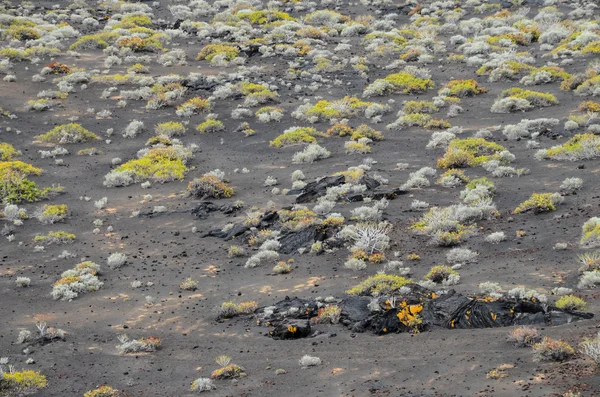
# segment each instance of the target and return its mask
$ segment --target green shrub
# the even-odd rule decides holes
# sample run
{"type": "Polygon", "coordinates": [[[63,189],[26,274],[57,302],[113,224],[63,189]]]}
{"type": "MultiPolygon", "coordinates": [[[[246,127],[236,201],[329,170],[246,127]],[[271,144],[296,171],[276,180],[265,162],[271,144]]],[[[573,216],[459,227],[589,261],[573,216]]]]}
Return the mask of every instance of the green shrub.
{"type": "Polygon", "coordinates": [[[143,157],[126,162],[115,169],[118,172],[130,172],[135,181],[148,180],[163,182],[183,179],[188,169],[185,164],[186,156],[191,155],[191,153],[182,154],[177,148],[171,147],[161,148],[163,147],[157,147],[149,150],[143,157]]]}
{"type": "Polygon", "coordinates": [[[229,186],[222,180],[216,176],[208,174],[206,174],[201,177],[190,181],[187,188],[188,195],[197,198],[209,197],[210,198],[227,198],[232,197],[234,193],[234,189],[229,186]]]}
{"type": "Polygon", "coordinates": [[[440,110],[432,102],[426,101],[408,101],[403,105],[402,111],[407,114],[420,113],[434,113],[440,110]]]}
{"type": "Polygon", "coordinates": [[[556,201],[555,194],[551,193],[533,193],[530,198],[520,204],[513,212],[513,214],[517,214],[529,211],[533,211],[534,213],[538,213],[556,210],[556,201]]]}
{"type": "Polygon", "coordinates": [[[92,390],[89,391],[84,394],[83,397],[119,397],[120,395],[120,391],[109,386],[100,386],[99,388],[92,390]]]}
{"type": "Polygon", "coordinates": [[[214,119],[210,118],[205,121],[197,126],[196,130],[201,133],[208,133],[221,131],[225,130],[225,127],[223,123],[219,120],[214,119]]]}
{"type": "Polygon", "coordinates": [[[34,237],[34,241],[50,245],[53,244],[67,244],[72,243],[76,240],[76,235],[74,234],[63,231],[51,231],[46,235],[39,235],[34,237]]]}
{"type": "Polygon", "coordinates": [[[529,101],[533,106],[544,107],[553,105],[558,104],[558,101],[554,95],[549,93],[544,93],[536,91],[531,90],[527,90],[519,88],[511,88],[506,90],[502,91],[501,96],[503,98],[512,98],[523,99],[529,101]]]}
{"type": "Polygon", "coordinates": [[[425,280],[429,280],[437,284],[441,284],[444,281],[448,280],[449,277],[453,275],[458,275],[458,273],[450,267],[445,265],[439,265],[432,267],[428,273],[424,277],[425,280]]]}
{"type": "Polygon", "coordinates": [[[546,336],[541,342],[537,343],[532,346],[537,360],[548,361],[564,361],[575,355],[575,350],[567,343],[561,340],[554,340],[546,336]]]}
{"type": "Polygon", "coordinates": [[[353,131],[351,135],[351,140],[357,141],[363,138],[368,138],[374,141],[380,141],[384,139],[383,133],[372,128],[365,124],[362,124],[353,131]]]}
{"type": "Polygon", "coordinates": [[[467,138],[463,139],[455,139],[451,141],[444,156],[438,160],[437,165],[440,168],[460,168],[476,166],[480,165],[492,159],[499,159],[499,153],[505,150],[504,147],[496,143],[488,141],[483,138],[467,138]]]}
{"type": "Polygon", "coordinates": [[[36,138],[43,142],[53,143],[57,144],[76,143],[89,142],[87,141],[99,139],[97,135],[84,128],[80,124],[70,123],[62,125],[56,127],[44,134],[36,136],[36,138]]]}
{"type": "Polygon", "coordinates": [[[324,136],[324,134],[319,132],[315,129],[310,127],[294,127],[287,130],[283,133],[270,142],[270,146],[275,147],[279,147],[288,146],[305,143],[312,143],[316,142],[316,136],[324,136]]]}
{"type": "Polygon", "coordinates": [[[42,170],[31,165],[20,161],[2,161],[0,164],[0,202],[5,200],[10,203],[33,202],[46,198],[49,194],[62,191],[62,187],[60,185],[42,189],[39,188],[36,183],[29,180],[26,176],[36,175],[40,175],[42,170]]]}
{"type": "MultiPolygon", "coordinates": [[[[93,35],[87,35],[81,37],[74,43],[68,48],[71,50],[85,50],[100,49],[104,49],[109,46],[108,42],[101,38],[97,36],[93,35]]],[[[115,36],[118,37],[118,35],[115,36]]]]}
{"type": "Polygon", "coordinates": [[[370,295],[375,294],[386,295],[390,295],[398,291],[402,287],[412,282],[412,281],[401,276],[385,274],[377,274],[368,278],[354,287],[346,291],[347,294],[352,295],[370,295]]]}
{"type": "Polygon", "coordinates": [[[231,45],[221,44],[209,44],[202,48],[197,56],[196,60],[205,60],[212,61],[215,56],[220,55],[224,55],[226,61],[230,61],[237,57],[240,52],[238,48],[231,45]]]}
{"type": "Polygon", "coordinates": [[[565,160],[574,161],[584,159],[589,159],[597,157],[600,155],[600,137],[591,133],[586,133],[575,135],[562,145],[556,146],[542,151],[542,157],[557,160],[565,160]]]}
{"type": "Polygon", "coordinates": [[[3,38],[5,39],[22,41],[35,40],[41,38],[41,36],[37,29],[29,26],[18,25],[14,25],[6,29],[3,33],[3,38]]]}
{"type": "Polygon", "coordinates": [[[428,78],[425,79],[419,78],[408,72],[398,72],[400,73],[391,74],[383,79],[378,79],[372,84],[365,89],[364,96],[381,95],[392,93],[402,92],[408,94],[415,94],[422,93],[434,87],[434,81],[428,78]]]}
{"type": "Polygon", "coordinates": [[[0,373],[0,395],[9,397],[26,395],[35,393],[39,390],[45,388],[47,385],[47,381],[45,376],[36,371],[30,370],[24,370],[20,371],[4,372],[0,373]]]}
{"type": "Polygon", "coordinates": [[[479,85],[475,80],[469,79],[471,80],[452,80],[439,90],[440,93],[446,91],[444,90],[449,90],[448,96],[462,97],[479,95],[487,92],[487,90],[479,85]]]}
{"type": "Polygon", "coordinates": [[[164,136],[168,137],[179,136],[184,135],[186,131],[186,127],[182,123],[176,122],[167,122],[159,124],[155,127],[155,134],[164,136]]]}
{"type": "Polygon", "coordinates": [[[163,49],[162,44],[157,39],[151,38],[142,38],[133,36],[135,37],[129,37],[121,38],[117,43],[118,48],[128,48],[135,52],[157,52],[163,49]]]}
{"type": "Polygon", "coordinates": [[[564,295],[556,301],[555,306],[562,310],[573,311],[582,311],[586,309],[587,303],[583,299],[578,297],[574,295],[564,295]]]}
{"type": "Polygon", "coordinates": [[[7,143],[0,143],[0,160],[5,161],[11,160],[16,156],[20,155],[22,153],[21,152],[15,149],[11,144],[7,143]]]}

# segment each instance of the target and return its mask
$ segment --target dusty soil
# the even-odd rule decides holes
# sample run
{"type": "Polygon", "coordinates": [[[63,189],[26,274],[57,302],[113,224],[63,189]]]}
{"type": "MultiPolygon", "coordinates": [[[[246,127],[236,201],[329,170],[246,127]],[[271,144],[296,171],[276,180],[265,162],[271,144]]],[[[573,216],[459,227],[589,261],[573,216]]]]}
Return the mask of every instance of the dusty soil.
{"type": "MultiPolygon", "coordinates": [[[[144,101],[132,101],[123,109],[115,107],[116,100],[99,98],[106,86],[90,84],[88,89],[72,92],[62,108],[47,112],[25,112],[22,105],[43,89],[53,89],[52,82],[32,83],[31,78],[49,59],[36,64],[20,63],[11,71],[17,82],[0,81],[0,106],[16,114],[17,119],[0,119],[0,140],[22,151],[21,160],[44,169],[43,176],[33,178],[41,187],[60,182],[66,191],[48,203],[67,204],[71,214],[65,224],[43,225],[32,219],[15,229],[15,241],[0,240],[0,357],[8,357],[15,367],[36,369],[48,377],[48,387],[34,395],[76,397],[100,385],[110,385],[134,396],[188,396],[191,381],[216,369],[215,356],[225,354],[245,368],[248,376],[234,381],[216,381],[215,396],[558,396],[572,388],[587,396],[600,396],[600,379],[589,358],[580,355],[565,363],[534,362],[531,349],[514,347],[505,340],[509,329],[440,330],[411,334],[376,336],[369,333],[355,334],[340,325],[318,325],[314,328],[325,332],[317,337],[291,341],[274,341],[252,316],[216,321],[216,310],[223,301],[255,301],[263,307],[289,296],[308,298],[331,296],[342,298],[345,290],[381,269],[375,265],[357,273],[342,267],[348,253],[347,249],[324,255],[294,254],[294,270],[288,275],[272,275],[270,266],[244,269],[245,258],[229,259],[226,253],[230,243],[201,235],[206,231],[245,219],[243,213],[233,217],[214,213],[208,219],[196,220],[186,211],[200,202],[184,196],[186,185],[192,179],[217,168],[225,171],[236,195],[218,202],[244,201],[247,208],[254,206],[265,209],[269,199],[277,209],[292,204],[295,196],[275,195],[263,183],[268,174],[279,179],[282,187],[290,187],[289,174],[301,168],[309,181],[360,164],[365,156],[344,154],[342,138],[332,137],[319,143],[332,152],[331,157],[311,164],[295,165],[290,161],[297,148],[270,149],[269,142],[289,127],[303,123],[288,116],[306,98],[338,99],[350,94],[359,96],[368,83],[350,69],[332,77],[344,80],[344,86],[322,87],[318,92],[297,94],[290,88],[280,85],[280,104],[287,112],[281,123],[263,124],[248,120],[257,133],[247,138],[232,132],[241,121],[231,119],[231,110],[240,100],[216,101],[214,111],[225,124],[227,131],[200,135],[192,129],[204,116],[194,115],[182,142],[199,144],[201,150],[188,164],[191,168],[184,181],[109,189],[102,184],[114,158],[132,159],[150,136],[153,124],[178,119],[174,107],[147,111],[144,101]],[[130,257],[124,268],[102,272],[103,288],[68,302],[53,300],[49,293],[62,272],[84,259],[103,265],[112,252],[124,252],[130,257]],[[33,138],[74,116],[80,117],[77,122],[111,142],[100,140],[93,144],[105,154],[97,156],[78,156],[74,153],[90,144],[65,145],[71,152],[60,165],[37,154],[43,147],[33,138]],[[27,355],[16,341],[21,329],[33,330],[39,321],[67,332],[66,340],[32,347],[27,355]],[[122,333],[138,338],[154,334],[162,339],[162,348],[154,353],[118,355],[115,348],[122,333]],[[75,233],[78,241],[68,246],[49,245],[43,252],[34,252],[34,236],[59,229],[75,233]],[[122,138],[122,131],[133,118],[143,121],[150,130],[133,139],[122,138]],[[486,379],[486,373],[503,363],[512,365],[502,380],[486,379]],[[301,369],[297,361],[305,354],[321,357],[321,366],[301,369]],[[169,212],[152,218],[131,216],[132,211],[149,211],[162,204],[169,212]],[[178,286],[188,276],[198,281],[198,291],[181,291],[178,286]],[[111,119],[97,119],[87,108],[112,110],[111,119]],[[21,288],[14,284],[17,276],[31,277],[31,287],[21,288]],[[92,202],[107,196],[107,207],[97,211],[92,202]],[[93,219],[103,219],[100,234],[93,234],[93,219]],[[73,259],[57,259],[64,248],[75,254],[73,259]],[[130,284],[137,279],[145,285],[135,290],[130,284]],[[250,174],[234,173],[233,169],[249,168],[250,174]],[[275,375],[276,368],[286,369],[287,375],[275,375]],[[153,305],[146,304],[146,295],[156,298],[153,305]],[[109,127],[116,131],[110,138],[104,135],[109,127]],[[36,363],[24,364],[29,357],[36,363]]],[[[600,168],[597,160],[570,162],[537,161],[522,141],[508,141],[496,130],[493,139],[516,155],[515,167],[530,168],[530,174],[520,177],[494,179],[497,191],[494,200],[501,214],[497,219],[478,222],[479,234],[462,245],[480,253],[478,262],[462,266],[460,284],[451,287],[464,294],[477,294],[479,282],[495,281],[507,289],[522,286],[547,293],[557,286],[575,288],[579,277],[577,256],[582,223],[600,212],[600,168]],[[512,215],[511,211],[534,192],[555,192],[566,177],[582,177],[585,189],[568,197],[555,213],[512,215]],[[485,244],[483,236],[502,229],[509,239],[497,245],[485,244]],[[567,250],[553,250],[556,242],[569,242],[567,250]],[[515,238],[516,230],[526,230],[526,237],[515,238]]],[[[488,90],[486,95],[461,100],[465,112],[450,120],[453,126],[463,126],[468,137],[480,128],[518,123],[522,118],[555,117],[564,121],[582,100],[558,88],[559,82],[532,88],[555,94],[561,105],[524,113],[494,114],[488,110],[501,91],[519,82],[487,82],[468,65],[435,62],[428,66],[437,87],[451,79],[477,78],[488,90]]],[[[443,263],[447,249],[427,246],[427,239],[410,232],[407,227],[421,214],[409,208],[414,198],[439,206],[457,203],[459,191],[433,184],[391,201],[383,216],[394,225],[390,252],[399,251],[400,259],[417,252],[422,260],[410,263],[415,281],[421,279],[433,265],[443,263]]],[[[441,152],[424,149],[432,132],[415,127],[398,132],[385,131],[385,141],[373,144],[374,171],[389,179],[390,188],[403,184],[411,171],[434,165],[441,152]],[[409,162],[409,170],[397,170],[397,162],[409,162]]],[[[167,47],[185,49],[189,60],[186,66],[165,67],[152,62],[150,76],[221,72],[208,63],[192,60],[207,41],[192,37],[176,40],[167,47]]],[[[595,336],[597,319],[541,329],[542,334],[577,344],[584,337],[595,336]]],[[[285,78],[288,58],[255,56],[246,61],[246,66],[265,66],[265,71],[252,79],[278,83],[285,78]]],[[[52,59],[76,67],[104,70],[102,51],[81,51],[80,59],[64,53],[52,59]]],[[[369,99],[382,103],[393,98],[392,112],[384,116],[380,128],[394,121],[403,100],[432,99],[438,88],[422,95],[391,95],[369,99]]],[[[588,301],[590,312],[598,313],[598,292],[586,290],[577,292],[588,301]]],[[[339,10],[350,17],[375,12],[375,7],[351,6],[339,10]]],[[[160,1],[154,16],[173,22],[165,0],[160,1]]],[[[542,148],[566,141],[569,133],[556,138],[541,136],[542,148]]],[[[578,59],[566,68],[571,73],[584,70],[589,59],[578,59]]],[[[333,210],[348,215],[358,204],[340,204],[333,210]]],[[[488,175],[481,167],[466,170],[471,178],[488,175]]],[[[390,73],[373,67],[369,82],[390,73]]],[[[409,16],[398,10],[398,27],[409,22],[409,16]]],[[[39,1],[36,11],[47,10],[54,2],[39,1]]],[[[124,73],[129,64],[111,67],[111,73],[124,73]]],[[[526,49],[539,57],[539,43],[526,49]]],[[[41,203],[24,204],[32,213],[41,203]]],[[[332,37],[327,46],[334,47],[341,39],[332,37]]],[[[328,128],[327,122],[314,125],[319,131],[328,128]]],[[[360,38],[352,37],[350,41],[358,46],[360,38]]],[[[193,95],[211,95],[200,90],[193,95]]],[[[540,7],[532,6],[532,16],[540,7]]]]}

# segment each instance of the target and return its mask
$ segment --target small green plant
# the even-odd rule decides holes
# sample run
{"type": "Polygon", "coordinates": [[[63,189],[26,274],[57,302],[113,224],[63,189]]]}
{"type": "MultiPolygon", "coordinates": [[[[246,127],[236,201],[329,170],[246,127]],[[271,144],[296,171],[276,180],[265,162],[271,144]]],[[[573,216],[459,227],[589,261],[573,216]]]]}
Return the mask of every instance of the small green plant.
{"type": "Polygon", "coordinates": [[[103,155],[104,153],[103,151],[98,149],[94,147],[89,147],[91,148],[87,148],[79,150],[77,153],[78,156],[86,156],[103,155]]]}
{"type": "Polygon", "coordinates": [[[92,390],[89,391],[84,394],[83,397],[118,397],[121,395],[120,394],[119,390],[115,389],[110,386],[100,386],[99,388],[92,390]]]}
{"type": "Polygon", "coordinates": [[[163,49],[163,47],[159,40],[151,37],[145,38],[138,37],[134,36],[135,37],[126,37],[122,38],[117,41],[117,46],[120,48],[128,48],[135,52],[157,52],[163,49]]]}
{"type": "Polygon", "coordinates": [[[220,120],[210,118],[205,121],[197,126],[196,130],[201,133],[209,133],[221,131],[225,130],[225,126],[224,125],[220,120]]]}
{"type": "Polygon", "coordinates": [[[190,291],[194,291],[197,290],[198,286],[198,282],[194,280],[190,277],[189,277],[180,283],[180,288],[184,290],[190,291]]]}
{"type": "Polygon", "coordinates": [[[328,305],[318,310],[317,322],[321,324],[337,324],[340,319],[342,311],[338,305],[328,305]]]}
{"type": "Polygon", "coordinates": [[[447,280],[452,276],[457,276],[459,272],[457,272],[450,267],[445,265],[438,265],[431,268],[429,272],[424,276],[424,279],[429,280],[437,284],[440,284],[447,280]]]}
{"type": "Polygon", "coordinates": [[[188,100],[181,105],[177,107],[177,115],[182,116],[188,117],[194,114],[197,114],[201,112],[207,112],[211,110],[212,106],[211,102],[207,99],[202,98],[198,97],[195,97],[188,100]]]}
{"type": "Polygon", "coordinates": [[[68,213],[68,209],[67,205],[61,204],[63,205],[44,205],[40,211],[36,215],[39,221],[45,224],[52,224],[63,221],[67,217],[68,213]]]}
{"type": "Polygon", "coordinates": [[[276,274],[287,274],[291,272],[292,271],[292,267],[290,263],[283,261],[279,261],[273,268],[273,272],[276,274]]]}
{"type": "Polygon", "coordinates": [[[243,247],[237,245],[233,245],[228,248],[228,257],[232,258],[237,257],[241,257],[245,255],[246,253],[243,247]]]}
{"type": "Polygon", "coordinates": [[[231,318],[239,315],[243,315],[252,314],[258,307],[257,302],[253,301],[242,302],[238,304],[232,301],[222,303],[219,309],[219,318],[231,318]]]}
{"type": "Polygon", "coordinates": [[[544,361],[565,361],[575,355],[575,351],[568,343],[561,340],[555,340],[545,336],[542,341],[533,345],[532,347],[537,360],[544,361]]]}
{"type": "Polygon", "coordinates": [[[197,198],[207,197],[214,198],[227,198],[232,197],[234,193],[234,189],[232,188],[226,183],[215,175],[206,174],[189,182],[187,189],[187,195],[197,198]]]}
{"type": "Polygon", "coordinates": [[[402,111],[407,114],[420,113],[434,113],[440,110],[432,102],[426,101],[408,101],[403,105],[402,111]]]}
{"type": "Polygon", "coordinates": [[[51,231],[46,235],[39,235],[34,237],[34,241],[37,242],[43,243],[48,245],[53,244],[67,244],[72,243],[76,240],[76,235],[74,234],[63,231],[51,231]]]}

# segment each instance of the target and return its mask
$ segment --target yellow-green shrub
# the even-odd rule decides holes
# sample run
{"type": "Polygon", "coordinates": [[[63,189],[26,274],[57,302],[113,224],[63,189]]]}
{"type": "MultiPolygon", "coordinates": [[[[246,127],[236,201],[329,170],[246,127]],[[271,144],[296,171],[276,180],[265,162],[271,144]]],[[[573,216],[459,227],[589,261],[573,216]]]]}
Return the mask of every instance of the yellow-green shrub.
{"type": "Polygon", "coordinates": [[[220,55],[225,55],[225,60],[230,61],[237,57],[239,53],[239,49],[231,45],[221,44],[209,44],[202,48],[197,56],[196,60],[205,60],[212,61],[215,56],[220,55]]]}
{"type": "Polygon", "coordinates": [[[440,168],[461,168],[481,165],[490,160],[499,158],[498,154],[506,149],[504,147],[496,143],[488,141],[483,138],[466,138],[464,139],[455,139],[451,141],[444,156],[438,160],[437,165],[440,168]]]}
{"type": "Polygon", "coordinates": [[[61,125],[56,127],[44,134],[36,136],[36,138],[44,142],[60,144],[71,143],[80,143],[98,139],[97,135],[86,129],[79,124],[72,123],[61,125]]]}
{"type": "Polygon", "coordinates": [[[207,197],[212,198],[227,198],[232,197],[234,193],[234,189],[232,188],[226,183],[216,176],[208,174],[206,174],[201,177],[190,181],[187,188],[188,195],[197,198],[207,197]]]}
{"type": "Polygon", "coordinates": [[[11,160],[16,156],[20,155],[22,153],[21,152],[15,149],[11,144],[7,143],[0,143],[0,160],[4,161],[11,160]]]}
{"type": "Polygon", "coordinates": [[[532,211],[536,213],[551,211],[556,211],[556,206],[555,201],[552,193],[533,193],[530,198],[526,200],[517,206],[513,212],[515,214],[524,213],[522,212],[532,211]]]}
{"type": "Polygon", "coordinates": [[[385,274],[377,274],[368,278],[354,287],[346,291],[347,294],[352,295],[371,295],[375,293],[382,295],[390,295],[397,291],[402,287],[412,282],[412,281],[401,276],[385,274]]]}
{"type": "Polygon", "coordinates": [[[162,182],[174,180],[182,180],[188,169],[185,163],[185,159],[177,149],[172,147],[156,147],[151,149],[142,157],[138,159],[131,160],[114,169],[118,172],[131,172],[134,176],[134,180],[141,180],[148,179],[162,182]]]}
{"type": "Polygon", "coordinates": [[[584,299],[581,298],[574,295],[564,295],[556,301],[555,306],[562,310],[575,311],[581,311],[586,309],[587,304],[584,299]]]}
{"type": "Polygon", "coordinates": [[[289,146],[298,144],[307,143],[312,143],[316,142],[316,136],[325,136],[321,133],[315,129],[310,127],[297,127],[285,131],[284,133],[280,135],[270,142],[270,146],[275,147],[289,146]]]}
{"type": "Polygon", "coordinates": [[[475,80],[470,79],[468,80],[452,80],[439,90],[441,92],[445,90],[449,90],[448,96],[464,97],[467,96],[473,96],[485,93],[488,91],[479,85],[475,80]]]}

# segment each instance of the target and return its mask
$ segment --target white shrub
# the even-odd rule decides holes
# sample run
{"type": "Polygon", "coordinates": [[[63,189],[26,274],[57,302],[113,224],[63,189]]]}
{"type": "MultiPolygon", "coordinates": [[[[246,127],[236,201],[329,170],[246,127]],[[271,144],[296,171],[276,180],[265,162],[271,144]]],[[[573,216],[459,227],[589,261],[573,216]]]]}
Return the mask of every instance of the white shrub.
{"type": "Polygon", "coordinates": [[[590,271],[584,272],[580,278],[579,282],[577,286],[580,289],[590,289],[595,288],[600,285],[600,271],[592,270],[594,271],[590,271]]]}
{"type": "Polygon", "coordinates": [[[501,242],[506,240],[506,236],[504,232],[500,231],[498,232],[494,232],[490,234],[485,237],[485,241],[492,244],[497,244],[501,242]]]}
{"type": "Polygon", "coordinates": [[[253,268],[261,265],[262,263],[267,261],[272,262],[279,258],[279,254],[276,251],[264,250],[255,254],[248,259],[245,265],[245,268],[253,268]]]}
{"type": "Polygon", "coordinates": [[[461,263],[476,262],[477,258],[479,254],[476,252],[463,248],[454,248],[449,251],[446,255],[447,261],[452,264],[461,263]]]}
{"type": "Polygon", "coordinates": [[[355,258],[350,258],[344,263],[344,267],[351,270],[355,271],[364,270],[367,266],[366,261],[355,258]]]}
{"type": "Polygon", "coordinates": [[[571,178],[567,178],[561,183],[560,187],[561,191],[563,191],[570,194],[576,191],[576,190],[580,190],[583,186],[583,181],[581,178],[573,177],[571,178]]]}
{"type": "Polygon", "coordinates": [[[377,252],[382,252],[389,247],[390,238],[387,235],[391,229],[391,225],[386,222],[372,223],[365,222],[354,225],[348,225],[343,227],[339,234],[344,239],[353,243],[351,250],[362,249],[371,254],[377,252]]]}
{"type": "Polygon", "coordinates": [[[315,143],[309,145],[302,151],[294,154],[292,162],[296,164],[301,163],[312,163],[317,160],[327,158],[331,156],[331,152],[317,144],[315,143]]]}
{"type": "Polygon", "coordinates": [[[498,283],[490,282],[484,282],[479,284],[479,288],[480,292],[484,295],[489,295],[496,294],[500,293],[502,289],[500,285],[498,283]]]}
{"type": "Polygon", "coordinates": [[[109,268],[114,270],[120,268],[125,264],[127,260],[127,256],[125,254],[121,253],[111,253],[107,259],[107,264],[109,268]]]}
{"type": "Polygon", "coordinates": [[[216,389],[216,387],[213,383],[213,381],[209,378],[198,378],[192,382],[191,389],[192,391],[199,392],[210,391],[216,389]]]}
{"type": "Polygon", "coordinates": [[[429,208],[429,203],[428,203],[424,201],[421,201],[414,199],[411,204],[411,209],[418,211],[423,211],[429,208]]]}
{"type": "Polygon", "coordinates": [[[438,132],[434,132],[431,136],[430,140],[426,146],[427,149],[444,148],[448,146],[450,142],[456,138],[456,134],[445,131],[438,132]]]}
{"type": "Polygon", "coordinates": [[[321,364],[321,359],[317,357],[308,355],[304,355],[299,361],[299,363],[302,367],[306,367],[317,366],[321,364]]]}
{"type": "Polygon", "coordinates": [[[303,180],[306,178],[302,170],[296,170],[291,174],[291,178],[292,182],[303,180]]]}
{"type": "Polygon", "coordinates": [[[123,133],[123,137],[128,138],[134,138],[145,130],[144,123],[140,121],[136,120],[131,121],[126,128],[123,133]]]}
{"type": "Polygon", "coordinates": [[[509,113],[517,111],[525,111],[533,109],[534,107],[530,102],[524,99],[511,97],[507,97],[495,101],[490,110],[493,113],[509,113]]]}
{"type": "Polygon", "coordinates": [[[278,180],[275,177],[271,176],[267,176],[267,177],[264,183],[264,186],[273,186],[278,184],[278,180]]]}
{"type": "Polygon", "coordinates": [[[104,197],[94,202],[94,206],[98,209],[103,209],[106,205],[108,201],[107,197],[104,197]]]}
{"type": "Polygon", "coordinates": [[[127,186],[135,182],[135,177],[133,171],[121,171],[113,170],[105,175],[103,185],[108,187],[112,187],[127,186]]]}
{"type": "Polygon", "coordinates": [[[31,280],[30,278],[26,277],[17,277],[17,278],[15,281],[16,284],[21,287],[26,287],[30,286],[31,280]]]}
{"type": "Polygon", "coordinates": [[[543,303],[547,302],[547,298],[545,295],[541,294],[534,290],[527,290],[522,287],[517,287],[512,289],[507,292],[508,296],[518,299],[526,299],[530,300],[531,298],[535,298],[543,303]]]}

